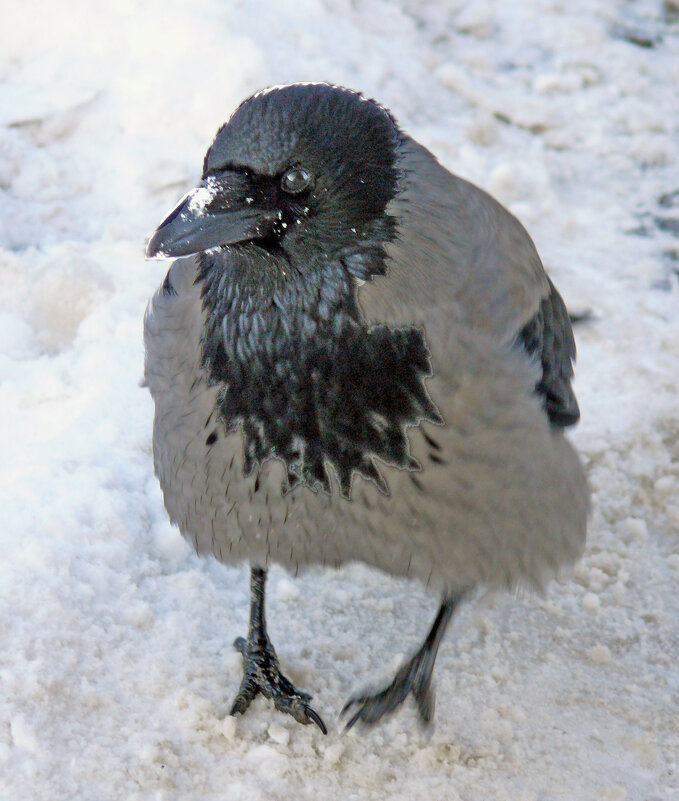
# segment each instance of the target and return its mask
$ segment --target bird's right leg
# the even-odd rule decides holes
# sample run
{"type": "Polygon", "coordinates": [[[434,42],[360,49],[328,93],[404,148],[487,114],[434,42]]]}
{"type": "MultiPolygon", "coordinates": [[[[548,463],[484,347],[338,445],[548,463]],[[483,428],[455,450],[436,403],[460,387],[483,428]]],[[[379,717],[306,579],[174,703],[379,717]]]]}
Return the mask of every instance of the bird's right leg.
{"type": "Polygon", "coordinates": [[[290,715],[303,724],[315,723],[325,735],[327,730],[321,718],[308,704],[311,699],[310,695],[297,689],[281,672],[275,650],[268,636],[265,615],[265,592],[266,570],[252,566],[251,571],[251,599],[249,628],[247,640],[241,637],[235,639],[234,646],[243,656],[243,678],[230,712],[233,715],[244,713],[258,692],[273,700],[275,708],[290,715]]]}

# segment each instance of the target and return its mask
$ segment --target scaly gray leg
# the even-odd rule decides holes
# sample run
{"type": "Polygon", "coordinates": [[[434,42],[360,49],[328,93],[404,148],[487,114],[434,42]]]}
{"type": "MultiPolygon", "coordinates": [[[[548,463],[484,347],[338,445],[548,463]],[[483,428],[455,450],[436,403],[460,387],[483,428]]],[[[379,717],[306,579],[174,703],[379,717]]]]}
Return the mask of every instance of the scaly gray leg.
{"type": "Polygon", "coordinates": [[[455,610],[468,591],[464,590],[444,597],[433,624],[423,644],[413,656],[401,666],[391,683],[381,690],[371,694],[364,694],[351,698],[342,710],[342,715],[347,714],[352,707],[358,707],[345,726],[345,730],[349,730],[359,720],[365,724],[372,725],[379,721],[383,716],[392,713],[406,699],[409,693],[413,694],[421,721],[426,725],[432,720],[434,709],[434,694],[431,684],[434,665],[438,650],[448,624],[455,610]]]}
{"type": "Polygon", "coordinates": [[[302,724],[315,723],[323,733],[327,734],[326,726],[320,717],[308,704],[312,696],[296,689],[292,683],[281,673],[275,650],[267,634],[264,608],[266,571],[258,567],[251,567],[251,600],[248,639],[240,637],[234,641],[234,647],[242,654],[244,675],[230,712],[231,716],[244,713],[254,698],[259,693],[273,700],[275,708],[290,715],[302,724]]]}

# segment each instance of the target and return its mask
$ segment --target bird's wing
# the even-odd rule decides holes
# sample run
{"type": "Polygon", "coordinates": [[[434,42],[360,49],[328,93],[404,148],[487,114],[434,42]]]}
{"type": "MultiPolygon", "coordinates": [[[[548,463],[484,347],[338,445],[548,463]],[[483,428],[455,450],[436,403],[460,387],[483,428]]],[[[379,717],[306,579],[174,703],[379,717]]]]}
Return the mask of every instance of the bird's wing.
{"type": "Polygon", "coordinates": [[[397,218],[398,239],[386,247],[390,257],[386,275],[360,288],[360,303],[369,319],[390,322],[421,321],[427,330],[427,341],[437,369],[445,371],[454,344],[448,332],[462,325],[513,347],[518,341],[539,363],[543,372],[535,388],[543,397],[550,422],[566,427],[579,419],[578,405],[570,385],[575,348],[572,330],[563,300],[547,276],[533,242],[523,225],[489,194],[446,170],[425,148],[406,137],[402,159],[404,188],[389,210],[397,218]]]}
{"type": "Polygon", "coordinates": [[[570,384],[573,374],[573,364],[576,354],[576,348],[571,323],[563,300],[549,278],[550,294],[541,301],[538,312],[520,331],[519,340],[530,354],[534,354],[540,361],[542,369],[542,377],[535,389],[544,397],[545,407],[551,423],[563,427],[575,424],[579,420],[580,414],[576,398],[570,384]]]}

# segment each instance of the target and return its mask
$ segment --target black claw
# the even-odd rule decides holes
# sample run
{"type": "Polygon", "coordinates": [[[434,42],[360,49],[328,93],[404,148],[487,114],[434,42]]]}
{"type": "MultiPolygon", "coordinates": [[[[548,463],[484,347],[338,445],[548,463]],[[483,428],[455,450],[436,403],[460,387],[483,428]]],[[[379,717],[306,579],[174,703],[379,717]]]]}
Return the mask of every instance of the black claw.
{"type": "Polygon", "coordinates": [[[346,703],[340,712],[340,717],[342,717],[347,714],[348,710],[360,699],[356,699],[352,698],[346,703]]]}
{"type": "Polygon", "coordinates": [[[344,728],[345,732],[349,731],[355,724],[361,716],[361,710],[357,711],[346,724],[344,728]]]}
{"type": "Polygon", "coordinates": [[[344,726],[344,731],[347,732],[360,720],[364,723],[370,723],[374,722],[381,717],[381,714],[373,720],[371,719],[374,708],[377,703],[379,693],[374,696],[363,695],[352,698],[347,702],[341,711],[340,716],[346,715],[353,706],[359,706],[356,711],[344,726]]]}
{"type": "Polygon", "coordinates": [[[307,716],[315,723],[324,735],[327,735],[327,729],[322,719],[311,707],[307,707],[306,712],[307,716]]]}
{"type": "MultiPolygon", "coordinates": [[[[287,685],[291,688],[291,692],[281,692],[279,688],[275,688],[272,696],[275,708],[283,712],[291,715],[296,720],[304,725],[315,723],[324,734],[328,734],[324,723],[320,717],[307,702],[311,700],[311,696],[307,693],[302,692],[298,690],[286,680],[287,685]]],[[[266,695],[266,687],[262,692],[266,695]]],[[[280,678],[285,679],[282,675],[280,678]]]]}

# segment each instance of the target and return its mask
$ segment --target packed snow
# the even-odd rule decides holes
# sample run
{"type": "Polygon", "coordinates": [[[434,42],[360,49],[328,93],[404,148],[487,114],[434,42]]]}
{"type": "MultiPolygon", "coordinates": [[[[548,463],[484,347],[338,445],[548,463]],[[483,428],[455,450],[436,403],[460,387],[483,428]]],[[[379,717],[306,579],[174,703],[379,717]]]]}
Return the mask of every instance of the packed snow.
{"type": "Polygon", "coordinates": [[[0,71],[0,510],[0,799],[109,801],[372,799],[455,801],[666,801],[679,798],[679,9],[675,0],[618,3],[613,0],[402,0],[265,0],[256,4],[234,0],[115,0],[105,3],[4,0],[0,71]],[[573,574],[552,584],[546,597],[482,596],[461,610],[439,653],[435,728],[423,733],[410,704],[376,728],[343,733],[337,714],[351,693],[386,677],[421,639],[438,604],[423,588],[354,565],[339,572],[315,570],[296,579],[275,568],[271,573],[268,612],[271,635],[290,679],[310,692],[331,733],[299,725],[259,698],[243,718],[227,715],[242,669],[231,642],[247,629],[248,573],[198,559],[167,520],[150,458],[153,406],[142,379],[142,312],[168,265],[144,260],[144,240],[199,176],[204,150],[239,101],[264,86],[298,80],[326,80],[361,90],[391,108],[405,129],[435,152],[447,167],[494,193],[524,222],[572,312],[580,314],[576,387],[583,419],[571,436],[583,455],[594,495],[588,550],[573,574]]]}

